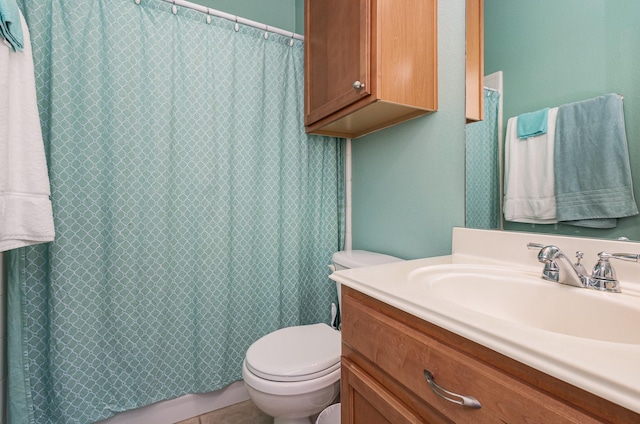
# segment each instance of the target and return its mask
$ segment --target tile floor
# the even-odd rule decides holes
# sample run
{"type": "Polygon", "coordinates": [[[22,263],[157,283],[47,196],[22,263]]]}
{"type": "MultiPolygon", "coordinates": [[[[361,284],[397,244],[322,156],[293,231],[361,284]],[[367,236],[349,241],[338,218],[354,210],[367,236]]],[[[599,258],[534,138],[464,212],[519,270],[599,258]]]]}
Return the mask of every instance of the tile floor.
{"type": "MultiPolygon", "coordinates": [[[[205,414],[175,423],[176,424],[273,424],[273,418],[265,414],[256,407],[251,400],[249,400],[205,414]]],[[[315,422],[319,414],[310,417],[312,422],[315,422]]],[[[333,402],[335,403],[339,402],[339,397],[333,402]]]]}
{"type": "Polygon", "coordinates": [[[260,411],[250,400],[240,403],[199,416],[182,421],[175,424],[273,424],[273,418],[260,411]]]}

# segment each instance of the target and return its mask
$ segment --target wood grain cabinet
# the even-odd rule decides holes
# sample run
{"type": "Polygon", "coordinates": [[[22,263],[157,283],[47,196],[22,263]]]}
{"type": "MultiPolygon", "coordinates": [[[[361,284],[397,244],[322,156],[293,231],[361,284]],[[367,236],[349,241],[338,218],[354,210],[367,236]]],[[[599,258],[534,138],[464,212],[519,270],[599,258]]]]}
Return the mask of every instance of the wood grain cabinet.
{"type": "Polygon", "coordinates": [[[305,127],[309,133],[355,138],[437,110],[437,0],[305,0],[305,127]]]}
{"type": "Polygon", "coordinates": [[[466,115],[467,123],[472,122],[479,121],[484,119],[484,0],[466,0],[466,115]]]}
{"type": "Polygon", "coordinates": [[[343,345],[341,395],[343,424],[466,423],[480,424],[485,423],[623,423],[640,422],[640,415],[552,377],[351,289],[343,285],[342,300],[342,335],[343,345]],[[478,409],[462,406],[444,398],[461,401],[456,394],[473,397],[482,405],[478,409]],[[439,396],[425,378],[425,370],[429,371],[440,388],[436,388],[444,397],[439,396]]]}

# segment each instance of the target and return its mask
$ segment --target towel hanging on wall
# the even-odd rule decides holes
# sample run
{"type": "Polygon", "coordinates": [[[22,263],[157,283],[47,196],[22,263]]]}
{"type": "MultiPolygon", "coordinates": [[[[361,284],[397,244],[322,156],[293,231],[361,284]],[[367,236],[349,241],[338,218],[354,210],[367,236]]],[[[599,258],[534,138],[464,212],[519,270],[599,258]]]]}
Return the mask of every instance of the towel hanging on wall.
{"type": "Polygon", "coordinates": [[[617,218],[636,215],[638,211],[634,197],[624,119],[622,96],[615,94],[609,94],[588,100],[561,106],[558,112],[555,149],[557,216],[558,221],[573,225],[595,228],[614,228],[617,224],[617,218]]]}
{"type": "Polygon", "coordinates": [[[557,108],[545,110],[544,115],[546,120],[544,133],[524,139],[520,138],[517,133],[518,122],[521,116],[508,119],[507,130],[505,137],[505,178],[504,213],[505,219],[509,221],[538,224],[547,224],[556,223],[556,203],[554,191],[554,148],[557,108]]]}
{"type": "Polygon", "coordinates": [[[52,241],[54,237],[54,230],[48,173],[36,100],[35,76],[28,30],[24,19],[18,10],[24,38],[24,49],[22,53],[14,51],[4,43],[0,43],[0,93],[4,94],[0,105],[0,149],[3,153],[0,157],[0,252],[24,246],[52,241]]]}
{"type": "Polygon", "coordinates": [[[18,6],[15,0],[0,0],[0,37],[4,38],[5,40],[14,51],[23,51],[24,43],[24,33],[23,35],[20,13],[18,6]]]}
{"type": "Polygon", "coordinates": [[[549,107],[541,110],[519,115],[517,119],[517,136],[521,139],[526,139],[544,134],[547,132],[548,124],[548,119],[549,107]]]}

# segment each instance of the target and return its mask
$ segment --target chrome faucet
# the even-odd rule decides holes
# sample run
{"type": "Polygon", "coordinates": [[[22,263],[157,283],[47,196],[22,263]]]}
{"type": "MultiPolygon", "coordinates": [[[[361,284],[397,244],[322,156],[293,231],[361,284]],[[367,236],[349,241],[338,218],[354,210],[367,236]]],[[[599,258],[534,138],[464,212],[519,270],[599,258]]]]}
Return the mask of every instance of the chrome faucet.
{"type": "Polygon", "coordinates": [[[588,280],[587,273],[584,267],[580,262],[583,256],[581,251],[576,252],[577,262],[574,264],[557,246],[551,245],[543,245],[535,243],[530,243],[526,246],[530,249],[540,249],[538,256],[538,261],[545,264],[542,278],[556,282],[584,288],[588,287],[588,280]]]}
{"type": "Polygon", "coordinates": [[[570,259],[556,246],[552,245],[544,245],[536,243],[527,243],[528,249],[539,249],[538,258],[539,262],[544,263],[542,278],[548,280],[564,284],[585,288],[616,293],[621,293],[620,284],[615,275],[615,272],[608,259],[617,259],[634,262],[640,262],[640,255],[637,254],[617,253],[610,254],[606,252],[602,252],[598,253],[599,259],[590,276],[588,275],[586,270],[580,262],[584,253],[580,251],[576,252],[577,263],[572,263],[570,259]]]}

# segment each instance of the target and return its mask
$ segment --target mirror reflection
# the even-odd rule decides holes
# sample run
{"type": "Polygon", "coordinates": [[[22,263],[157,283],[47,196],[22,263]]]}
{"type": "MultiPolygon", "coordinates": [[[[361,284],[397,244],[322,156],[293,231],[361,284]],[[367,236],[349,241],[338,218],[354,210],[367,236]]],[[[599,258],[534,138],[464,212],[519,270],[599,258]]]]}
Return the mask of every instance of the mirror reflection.
{"type": "MultiPolygon", "coordinates": [[[[635,199],[640,198],[640,119],[640,72],[640,51],[637,47],[637,41],[640,37],[640,3],[635,0],[538,0],[534,2],[515,2],[511,0],[485,0],[485,75],[503,72],[503,123],[499,125],[499,132],[504,133],[508,119],[522,114],[590,99],[610,93],[617,93],[623,96],[624,120],[635,199]]],[[[597,229],[564,224],[535,224],[504,221],[504,230],[551,233],[606,238],[628,237],[633,240],[640,240],[640,215],[617,219],[615,228],[597,229]]],[[[469,144],[469,134],[473,132],[468,126],[467,161],[469,177],[469,162],[483,161],[469,144]]],[[[468,208],[467,225],[471,227],[496,228],[495,221],[486,226],[475,225],[473,208],[468,208]]],[[[467,178],[467,201],[476,190],[467,178]]],[[[499,186],[500,172],[491,181],[499,186]]]]}

